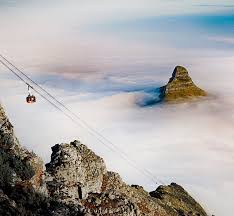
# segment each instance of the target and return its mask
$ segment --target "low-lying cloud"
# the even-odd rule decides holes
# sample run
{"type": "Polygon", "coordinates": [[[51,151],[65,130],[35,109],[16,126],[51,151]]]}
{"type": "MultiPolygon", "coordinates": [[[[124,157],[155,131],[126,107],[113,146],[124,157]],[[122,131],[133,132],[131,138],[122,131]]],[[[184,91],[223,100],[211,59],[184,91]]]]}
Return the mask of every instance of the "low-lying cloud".
{"type": "MultiPolygon", "coordinates": [[[[39,7],[32,4],[9,5],[5,0],[4,8],[10,9],[1,11],[0,20],[2,30],[0,40],[3,52],[21,68],[96,129],[126,153],[140,167],[150,170],[156,177],[155,181],[161,180],[166,183],[174,181],[183,185],[203,204],[210,213],[220,215],[229,215],[233,210],[234,176],[233,172],[234,160],[233,132],[234,126],[234,77],[233,73],[234,63],[232,40],[227,26],[222,28],[220,17],[215,17],[218,12],[216,7],[197,9],[193,4],[206,3],[194,1],[184,3],[182,14],[180,1],[150,1],[133,2],[134,7],[126,7],[126,2],[121,1],[117,3],[106,1],[105,7],[98,2],[99,6],[90,2],[72,1],[68,3],[61,1],[57,4],[38,3],[39,7]],[[209,97],[200,101],[175,105],[166,105],[160,104],[144,107],[145,103],[155,99],[155,89],[160,86],[166,84],[177,64],[187,67],[195,83],[209,93],[209,97]],[[200,24],[189,23],[183,27],[173,20],[173,15],[205,13],[204,12],[215,12],[201,30],[200,24]],[[135,20],[136,24],[140,19],[144,25],[137,25],[129,31],[125,31],[126,27],[115,23],[126,23],[132,24],[135,20]],[[184,33],[190,33],[185,46],[181,38],[180,29],[184,33]],[[211,31],[214,17],[219,24],[218,31],[211,31]],[[161,20],[162,28],[157,27],[160,11],[165,11],[161,20]],[[113,22],[117,30],[110,29],[106,23],[113,22]],[[154,29],[148,18],[156,16],[153,21],[154,29]],[[174,29],[179,28],[174,32],[170,31],[172,23],[174,29]],[[124,9],[120,20],[117,15],[124,9]],[[168,9],[168,5],[176,5],[174,12],[174,6],[168,9]],[[170,19],[169,26],[164,24],[170,19]],[[97,24],[95,30],[89,30],[97,24]],[[159,13],[155,15],[155,7],[159,13]],[[163,27],[165,31],[160,36],[163,27]],[[105,28],[98,28],[103,24],[105,28]],[[222,43],[229,43],[228,47],[222,43]],[[79,7],[73,7],[79,3],[79,7]]],[[[27,92],[27,87],[1,67],[0,82],[1,101],[15,127],[16,132],[22,144],[39,154],[47,162],[51,154],[50,147],[55,144],[79,139],[104,158],[109,169],[119,172],[127,182],[144,185],[147,189],[152,190],[157,186],[130,166],[116,154],[101,144],[83,128],[75,125],[65,116],[53,108],[37,95],[39,101],[30,107],[24,103],[27,92]]],[[[227,16],[229,25],[232,20],[232,16],[227,16]]],[[[224,3],[230,4],[231,0],[224,3]]],[[[212,4],[218,4],[216,0],[212,4]]],[[[222,13],[226,11],[222,8],[222,13]]]]}
{"type": "MultiPolygon", "coordinates": [[[[143,108],[138,106],[137,101],[148,94],[146,91],[124,91],[127,85],[125,81],[123,90],[114,91],[109,84],[103,81],[102,85],[106,85],[105,92],[96,87],[96,92],[88,90],[81,92],[74,87],[74,91],[55,88],[50,89],[56,96],[96,129],[129,155],[130,159],[136,162],[138,166],[150,170],[158,180],[168,183],[174,181],[183,185],[194,194],[196,198],[204,204],[211,213],[219,213],[231,211],[232,198],[230,194],[233,188],[232,184],[234,177],[232,170],[234,163],[233,129],[234,123],[234,100],[231,72],[228,68],[232,66],[232,60],[223,59],[219,63],[215,63],[209,68],[210,62],[206,61],[208,65],[200,65],[199,69],[195,67],[189,68],[193,75],[200,80],[204,88],[210,93],[210,97],[204,100],[176,105],[159,105],[143,108]],[[225,202],[212,198],[215,194],[220,197],[225,196],[225,202]],[[223,72],[222,79],[219,73],[221,68],[223,72]],[[207,80],[211,73],[213,78],[207,80]],[[224,61],[227,65],[221,67],[224,61]],[[216,83],[211,82],[216,79],[216,83]],[[229,187],[229,193],[226,192],[229,187]]],[[[129,182],[140,184],[151,190],[155,187],[149,179],[129,166],[115,153],[104,146],[82,128],[75,125],[68,119],[38,97],[38,103],[32,106],[28,106],[24,103],[25,89],[17,81],[5,80],[1,86],[2,102],[6,107],[10,117],[14,124],[17,134],[24,145],[38,153],[45,161],[49,161],[50,151],[49,147],[56,143],[69,142],[74,139],[80,139],[96,152],[105,158],[108,168],[120,172],[124,179],[129,182]],[[20,109],[20,113],[15,111],[20,109]]]]}

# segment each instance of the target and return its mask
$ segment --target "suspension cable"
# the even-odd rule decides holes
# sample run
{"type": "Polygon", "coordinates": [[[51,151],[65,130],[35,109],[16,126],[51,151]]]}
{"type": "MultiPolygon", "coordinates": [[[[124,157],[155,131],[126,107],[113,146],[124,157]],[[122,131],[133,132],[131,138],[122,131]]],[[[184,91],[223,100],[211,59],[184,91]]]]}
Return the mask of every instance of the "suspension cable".
{"type": "Polygon", "coordinates": [[[139,168],[133,161],[129,159],[129,156],[112,142],[101,134],[101,133],[96,130],[90,126],[87,122],[82,119],[65,105],[57,99],[40,85],[33,80],[21,70],[12,63],[6,58],[2,55],[0,53],[0,57],[6,62],[3,62],[0,58],[0,62],[23,82],[30,87],[38,94],[44,99],[61,112],[69,118],[74,123],[78,126],[85,127],[91,135],[95,137],[98,141],[104,145],[113,152],[118,153],[121,158],[128,162],[132,167],[145,176],[146,176],[151,179],[154,183],[159,184],[157,183],[164,184],[164,182],[160,180],[159,179],[156,183],[155,180],[157,179],[151,172],[144,168],[139,168]],[[30,86],[26,80],[30,81],[36,87],[41,90],[35,89],[31,84],[30,86]],[[24,76],[24,78],[22,78],[19,74],[14,71],[17,70],[20,74],[24,76]],[[47,94],[47,96],[45,96],[40,92],[40,90],[47,94]],[[53,102],[46,97],[49,96],[53,101],[53,102]],[[64,108],[67,112],[71,115],[68,115],[65,111],[64,113],[64,108]],[[8,63],[11,67],[7,66],[8,63]],[[11,69],[12,66],[15,70],[11,69]],[[104,139],[107,143],[103,142],[104,139]],[[62,108],[58,107],[61,106],[62,108]]]}

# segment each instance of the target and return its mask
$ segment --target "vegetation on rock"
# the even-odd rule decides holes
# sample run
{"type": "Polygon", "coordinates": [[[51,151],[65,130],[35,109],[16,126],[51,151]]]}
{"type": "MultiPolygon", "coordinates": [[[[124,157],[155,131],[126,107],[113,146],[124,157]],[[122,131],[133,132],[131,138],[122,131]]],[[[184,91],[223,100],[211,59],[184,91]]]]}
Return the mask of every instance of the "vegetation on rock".
{"type": "Polygon", "coordinates": [[[188,72],[187,69],[181,66],[177,66],[174,70],[173,74],[168,83],[168,84],[160,88],[160,97],[161,101],[169,102],[173,102],[182,101],[199,97],[205,96],[208,94],[203,90],[201,89],[196,86],[190,77],[188,72]]]}
{"type": "Polygon", "coordinates": [[[13,216],[115,216],[180,216],[184,215],[197,216],[208,216],[199,204],[181,187],[175,184],[168,186],[161,186],[153,192],[149,193],[142,187],[136,185],[130,186],[123,182],[119,174],[112,172],[106,170],[106,166],[103,159],[97,155],[86,146],[77,141],[72,142],[68,144],[55,145],[52,150],[51,162],[46,165],[46,170],[43,170],[43,165],[41,160],[34,154],[21,147],[17,139],[14,134],[13,127],[6,116],[2,107],[0,105],[0,208],[0,215],[13,216]]]}

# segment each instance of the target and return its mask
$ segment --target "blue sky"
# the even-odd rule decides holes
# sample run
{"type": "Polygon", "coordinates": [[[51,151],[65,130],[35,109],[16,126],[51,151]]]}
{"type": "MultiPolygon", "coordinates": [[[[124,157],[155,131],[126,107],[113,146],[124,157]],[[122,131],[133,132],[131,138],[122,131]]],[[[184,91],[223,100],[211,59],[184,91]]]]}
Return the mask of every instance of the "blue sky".
{"type": "Polygon", "coordinates": [[[224,13],[222,12],[195,14],[184,15],[164,16],[158,16],[118,21],[111,21],[106,23],[96,24],[87,27],[89,30],[98,34],[110,34],[116,37],[121,37],[129,39],[137,40],[140,42],[153,44],[158,41],[169,44],[174,47],[179,48],[205,49],[208,48],[228,50],[233,51],[234,43],[227,43],[229,42],[221,39],[232,38],[234,34],[234,10],[228,10],[224,13]],[[220,38],[220,40],[215,40],[215,38],[220,38]]]}
{"type": "MultiPolygon", "coordinates": [[[[233,159],[234,151],[233,141],[234,115],[234,89],[233,85],[234,79],[234,5],[233,0],[220,1],[216,0],[128,0],[114,1],[110,0],[96,1],[61,0],[39,1],[13,1],[5,0],[0,2],[0,36],[1,52],[33,78],[39,82],[101,132],[127,152],[131,152],[131,158],[136,159],[140,166],[146,167],[166,182],[174,181],[183,184],[205,207],[211,213],[217,215],[228,215],[234,211],[232,206],[234,189],[233,159]],[[187,67],[195,83],[207,91],[211,97],[199,104],[184,104],[176,106],[159,106],[144,108],[138,106],[139,102],[152,97],[151,90],[168,82],[174,68],[178,64],[187,67]]],[[[79,138],[104,158],[109,168],[119,172],[128,183],[142,184],[148,189],[154,189],[151,184],[125,164],[115,155],[110,154],[107,150],[94,140],[81,128],[76,128],[64,117],[39,98],[35,106],[25,106],[25,95],[28,89],[1,66],[0,75],[0,99],[14,124],[18,136],[23,144],[37,153],[45,160],[49,159],[51,146],[56,143],[67,142],[79,138]]]]}

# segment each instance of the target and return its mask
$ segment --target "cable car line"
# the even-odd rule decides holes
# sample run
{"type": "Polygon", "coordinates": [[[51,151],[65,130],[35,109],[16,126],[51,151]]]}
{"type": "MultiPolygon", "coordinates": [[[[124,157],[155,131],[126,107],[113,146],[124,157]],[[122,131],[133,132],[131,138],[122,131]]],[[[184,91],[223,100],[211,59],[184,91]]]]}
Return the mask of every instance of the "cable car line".
{"type": "Polygon", "coordinates": [[[0,53],[0,57],[5,61],[4,63],[0,58],[0,62],[16,76],[30,88],[32,89],[44,99],[61,112],[69,118],[74,123],[78,126],[88,129],[89,133],[93,136],[101,143],[107,147],[107,148],[116,153],[130,165],[144,176],[146,176],[151,179],[154,183],[158,184],[158,183],[162,184],[166,184],[164,182],[160,180],[160,182],[151,172],[144,168],[139,168],[136,164],[136,163],[129,159],[128,155],[124,152],[108,139],[96,130],[90,126],[87,122],[82,119],[76,114],[68,108],[68,107],[58,100],[52,95],[37,83],[33,80],[21,70],[12,63],[2,55],[0,53]],[[35,85],[35,88],[36,87],[45,93],[50,97],[51,100],[52,97],[53,102],[43,95],[39,90],[36,89],[32,86],[35,85]],[[25,77],[23,78],[11,68],[12,67],[20,73],[25,77]],[[32,85],[28,84],[27,80],[34,84],[32,85]],[[8,66],[5,62],[7,62],[11,67],[8,66]],[[67,112],[64,112],[64,108],[67,111],[67,112]],[[71,115],[67,114],[67,113],[68,111],[71,115]],[[104,139],[107,143],[103,142],[104,139]],[[156,179],[158,180],[156,183],[155,181],[156,179]],[[110,145],[106,144],[109,143],[110,145]],[[75,116],[76,120],[74,118],[75,116]]]}
{"type": "MultiPolygon", "coordinates": [[[[97,140],[103,144],[112,151],[119,154],[123,160],[128,161],[128,163],[142,174],[144,172],[143,176],[144,175],[150,177],[153,182],[157,184],[159,183],[155,182],[156,178],[147,170],[146,169],[142,170],[137,167],[133,161],[129,160],[128,155],[125,153],[102,135],[91,127],[83,120],[70,110],[44,89],[40,86],[40,90],[41,89],[49,95],[66,109],[68,111],[74,115],[80,120],[81,120],[84,125],[89,129],[89,133],[94,136],[97,140]],[[95,135],[97,135],[103,138],[104,139],[116,149],[116,150],[110,148],[110,146],[108,145],[99,138],[95,135]]],[[[64,114],[76,124],[79,126],[82,126],[79,122],[75,121],[71,116],[66,113],[59,107],[55,104],[49,100],[43,95],[41,93],[31,86],[34,91],[36,92],[43,98],[47,101],[53,106],[64,114]]],[[[8,66],[0,60],[1,63],[5,66],[12,72],[20,79],[21,79],[25,84],[30,85],[23,79],[14,71],[8,66]]],[[[36,82],[32,80],[25,74],[21,71],[25,77],[39,87],[39,86],[36,82]]],[[[7,60],[11,66],[12,65],[15,69],[19,70],[19,69],[7,60]]],[[[161,181],[157,181],[159,182],[163,184],[165,184],[161,181]]],[[[2,57],[5,59],[7,58],[2,57]]]]}
{"type": "Polygon", "coordinates": [[[38,91],[35,89],[30,85],[22,78],[7,65],[0,59],[0,62],[15,75],[23,82],[27,85],[29,86],[44,99],[57,109],[61,111],[63,113],[69,118],[73,121],[74,121],[70,116],[63,112],[64,111],[55,104],[49,100],[43,95],[38,91]]]}
{"type": "MultiPolygon", "coordinates": [[[[78,116],[78,115],[68,108],[68,107],[58,100],[46,90],[37,83],[34,81],[27,75],[21,70],[12,63],[6,58],[2,55],[0,53],[0,57],[1,57],[9,64],[19,72],[25,77],[29,80],[44,92],[50,97],[57,103],[63,107],[66,110],[70,113],[76,118],[83,123],[85,127],[93,133],[95,134],[104,140],[108,143],[110,144],[116,149],[124,155],[124,157],[128,158],[128,155],[115,145],[115,144],[105,137],[100,133],[94,129],[86,122],[78,116]]],[[[153,176],[153,175],[150,171],[146,170],[144,171],[148,173],[148,175],[153,176]]],[[[163,184],[163,183],[161,180],[160,182],[163,184]]],[[[99,140],[100,142],[100,139],[99,140]]]]}

